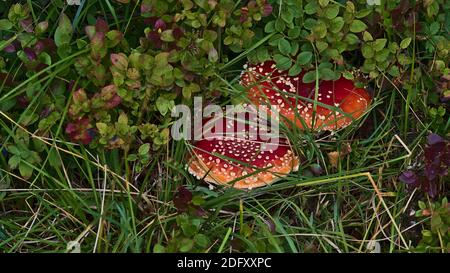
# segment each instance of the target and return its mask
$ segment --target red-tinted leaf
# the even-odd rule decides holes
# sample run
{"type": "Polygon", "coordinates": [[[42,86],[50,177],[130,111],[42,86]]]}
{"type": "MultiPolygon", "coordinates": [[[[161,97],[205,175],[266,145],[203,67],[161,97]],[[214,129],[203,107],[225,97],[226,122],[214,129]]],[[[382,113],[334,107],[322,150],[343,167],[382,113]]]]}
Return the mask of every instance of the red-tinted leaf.
{"type": "Polygon", "coordinates": [[[152,11],[152,7],[148,4],[146,3],[142,3],[141,6],[141,14],[148,13],[150,13],[152,11]]]}
{"type": "Polygon", "coordinates": [[[109,27],[106,21],[101,18],[98,18],[96,22],[95,29],[97,32],[101,32],[106,33],[109,31],[109,27]]]}
{"type": "Polygon", "coordinates": [[[21,19],[20,24],[24,31],[29,32],[27,33],[32,33],[34,29],[33,27],[32,20],[30,19],[24,19],[26,20],[22,20],[21,19]]]}
{"type": "Polygon", "coordinates": [[[416,187],[420,185],[419,181],[419,177],[416,174],[416,173],[411,170],[406,170],[408,171],[404,171],[399,177],[399,180],[410,186],[416,187]]]}
{"type": "Polygon", "coordinates": [[[57,53],[56,52],[56,45],[53,39],[47,38],[43,39],[42,39],[37,42],[34,47],[34,52],[35,50],[36,54],[40,54],[41,52],[45,52],[51,54],[57,53]]]}
{"type": "Polygon", "coordinates": [[[165,30],[167,27],[165,21],[161,19],[157,19],[154,25],[154,29],[158,31],[158,32],[161,31],[165,30]]]}
{"type": "Polygon", "coordinates": [[[442,137],[436,134],[432,133],[431,134],[427,136],[427,143],[428,145],[432,145],[446,141],[442,138],[442,137]]]}
{"type": "Polygon", "coordinates": [[[79,89],[73,93],[73,99],[72,97],[73,103],[79,103],[77,104],[87,101],[88,98],[86,93],[84,89],[81,88],[79,89]]]}
{"type": "Polygon", "coordinates": [[[175,39],[178,40],[184,36],[184,31],[183,29],[179,27],[175,27],[173,30],[173,33],[172,33],[175,39]]]}
{"type": "Polygon", "coordinates": [[[12,79],[12,76],[8,73],[0,73],[0,85],[12,86],[16,84],[12,79]]]}
{"type": "Polygon", "coordinates": [[[422,190],[423,191],[428,193],[430,197],[434,198],[437,194],[437,187],[436,180],[429,180],[425,178],[422,178],[421,182],[421,186],[422,190]]]}
{"type": "Polygon", "coordinates": [[[152,31],[147,34],[147,38],[151,41],[151,43],[155,48],[160,49],[162,46],[163,42],[160,37],[160,34],[156,31],[152,31]]]}
{"type": "Polygon", "coordinates": [[[105,45],[105,34],[102,32],[96,32],[94,36],[91,41],[91,57],[95,60],[99,60],[106,56],[107,52],[107,49],[105,45]]]}
{"type": "Polygon", "coordinates": [[[65,131],[73,142],[78,142],[84,145],[87,145],[92,142],[92,141],[95,136],[96,132],[95,130],[90,123],[89,119],[85,117],[86,118],[80,118],[73,122],[67,124],[65,131]]]}
{"type": "Polygon", "coordinates": [[[27,47],[25,48],[23,49],[25,50],[23,50],[27,57],[29,61],[33,61],[36,60],[37,56],[36,54],[31,48],[27,47]]]}
{"type": "Polygon", "coordinates": [[[273,8],[270,4],[266,4],[265,6],[264,4],[263,12],[263,16],[268,16],[272,13],[273,9],[273,8]]]}
{"type": "Polygon", "coordinates": [[[74,80],[71,80],[68,85],[67,88],[68,91],[70,92],[75,89],[76,89],[75,82],[74,80]]]}
{"type": "Polygon", "coordinates": [[[173,201],[175,206],[179,212],[186,212],[188,209],[189,205],[192,200],[192,193],[184,187],[180,186],[174,196],[173,201]]]}
{"type": "Polygon", "coordinates": [[[25,95],[21,95],[16,98],[18,105],[23,108],[27,108],[29,104],[29,100],[28,99],[25,95]]]}
{"type": "Polygon", "coordinates": [[[318,164],[312,164],[310,167],[311,172],[315,175],[318,176],[320,176],[323,172],[323,168],[318,164]]]}
{"type": "Polygon", "coordinates": [[[121,97],[118,95],[116,95],[108,101],[105,106],[108,109],[112,109],[118,106],[122,101],[121,97]]]}
{"type": "Polygon", "coordinates": [[[8,53],[12,53],[16,52],[16,48],[12,43],[8,45],[4,48],[4,51],[8,53]]]}
{"type": "Polygon", "coordinates": [[[120,70],[125,71],[128,67],[128,60],[126,56],[122,53],[118,53],[120,54],[111,54],[110,57],[111,62],[113,66],[120,70]]]}
{"type": "Polygon", "coordinates": [[[39,63],[34,67],[34,71],[39,72],[43,70],[48,67],[48,65],[44,63],[39,63]]]}
{"type": "Polygon", "coordinates": [[[207,216],[207,212],[204,209],[197,205],[191,205],[191,207],[193,210],[193,214],[198,217],[203,217],[207,216]]]}

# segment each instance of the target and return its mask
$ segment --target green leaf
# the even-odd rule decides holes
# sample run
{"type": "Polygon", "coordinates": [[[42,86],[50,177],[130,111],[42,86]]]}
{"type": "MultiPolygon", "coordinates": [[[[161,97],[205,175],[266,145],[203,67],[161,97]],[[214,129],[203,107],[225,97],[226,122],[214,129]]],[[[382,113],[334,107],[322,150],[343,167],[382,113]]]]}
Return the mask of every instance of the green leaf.
{"type": "Polygon", "coordinates": [[[281,17],[288,25],[292,23],[293,19],[294,18],[292,13],[288,10],[284,10],[281,14],[281,17]]]}
{"type": "Polygon", "coordinates": [[[102,135],[107,135],[108,133],[108,128],[109,128],[107,124],[105,123],[98,122],[100,123],[96,123],[96,127],[98,130],[101,136],[102,135]]]}
{"type": "Polygon", "coordinates": [[[394,77],[398,77],[400,75],[399,68],[396,66],[392,66],[391,69],[390,67],[388,71],[389,75],[390,75],[394,77]]]}
{"type": "Polygon", "coordinates": [[[218,61],[219,58],[218,53],[218,52],[215,47],[211,47],[208,52],[208,60],[213,63],[218,61]]]}
{"type": "Polygon", "coordinates": [[[390,52],[394,54],[395,53],[398,51],[399,47],[397,43],[395,42],[390,42],[388,46],[390,52]]]}
{"type": "Polygon", "coordinates": [[[204,30],[203,37],[203,38],[208,41],[213,42],[217,39],[218,35],[216,31],[210,30],[204,30]]]}
{"type": "Polygon", "coordinates": [[[284,21],[280,18],[277,18],[276,22],[275,20],[275,27],[276,31],[281,32],[283,32],[284,31],[286,26],[284,21]]]}
{"type": "Polygon", "coordinates": [[[192,93],[195,93],[200,91],[201,89],[199,85],[195,83],[191,82],[190,84],[182,88],[182,92],[184,97],[186,98],[190,98],[192,93]]]}
{"type": "Polygon", "coordinates": [[[363,36],[363,40],[366,42],[373,41],[373,37],[368,31],[364,31],[363,36]]]}
{"type": "Polygon", "coordinates": [[[205,200],[201,195],[197,195],[193,196],[192,200],[192,204],[198,206],[202,206],[200,205],[204,204],[205,200]]]}
{"type": "Polygon", "coordinates": [[[376,65],[374,61],[371,59],[366,59],[364,62],[363,66],[361,67],[361,71],[365,73],[368,73],[373,70],[376,69],[376,65]]]}
{"type": "Polygon", "coordinates": [[[443,224],[444,224],[440,215],[438,214],[434,214],[431,219],[431,230],[435,232],[440,229],[443,224]]]}
{"type": "Polygon", "coordinates": [[[298,38],[299,37],[301,32],[301,28],[299,27],[293,27],[295,28],[291,29],[288,30],[288,34],[289,38],[294,39],[298,38]]]}
{"type": "Polygon", "coordinates": [[[52,167],[57,168],[61,166],[61,160],[57,151],[55,148],[51,148],[49,152],[48,157],[49,163],[52,167]]]}
{"type": "Polygon", "coordinates": [[[380,51],[376,53],[375,54],[375,59],[378,63],[386,61],[388,59],[390,51],[388,50],[390,49],[385,48],[380,51]]]}
{"type": "Polygon", "coordinates": [[[163,116],[166,115],[169,110],[171,110],[172,105],[173,101],[171,101],[160,95],[156,101],[156,106],[158,110],[163,116]]]}
{"type": "Polygon", "coordinates": [[[30,178],[33,172],[33,168],[25,162],[23,161],[22,160],[19,164],[19,171],[22,177],[27,179],[30,178]]]}
{"type": "Polygon", "coordinates": [[[289,69],[288,74],[290,76],[295,76],[301,73],[302,69],[300,65],[298,63],[296,64],[295,64],[289,69]]]}
{"type": "Polygon", "coordinates": [[[325,17],[329,18],[327,19],[332,19],[336,17],[339,13],[339,5],[335,4],[328,6],[325,11],[325,17]]]}
{"type": "Polygon", "coordinates": [[[290,42],[283,38],[279,40],[278,41],[278,48],[281,53],[285,55],[289,55],[291,51],[291,47],[290,42]]]}
{"type": "Polygon", "coordinates": [[[412,38],[410,37],[406,37],[408,38],[405,38],[401,41],[400,46],[402,49],[406,49],[410,44],[412,40],[412,38]]]}
{"type": "Polygon", "coordinates": [[[156,253],[164,253],[166,252],[165,247],[159,244],[155,244],[153,248],[153,252],[156,253]]]}
{"type": "Polygon", "coordinates": [[[356,33],[362,32],[363,31],[367,29],[367,25],[363,22],[360,20],[353,20],[350,25],[350,31],[356,33]]]}
{"type": "Polygon", "coordinates": [[[345,37],[344,39],[347,43],[351,45],[355,44],[359,42],[359,38],[354,34],[352,33],[348,33],[345,37]]]}
{"type": "Polygon", "coordinates": [[[210,243],[210,241],[207,236],[206,236],[203,234],[196,234],[193,238],[196,244],[197,245],[202,248],[207,248],[210,243]]]}
{"type": "Polygon", "coordinates": [[[233,44],[234,40],[235,39],[231,36],[227,36],[224,40],[223,42],[225,45],[229,45],[233,44]]]}
{"type": "Polygon", "coordinates": [[[360,19],[368,16],[372,11],[371,9],[361,9],[363,10],[359,10],[355,15],[356,18],[360,19]]]}
{"type": "Polygon", "coordinates": [[[292,60],[289,58],[280,54],[275,54],[274,56],[274,60],[276,63],[278,69],[282,70],[286,70],[290,68],[292,64],[292,60]]]}
{"type": "Polygon", "coordinates": [[[21,160],[20,156],[19,155],[15,155],[11,157],[10,158],[8,161],[8,165],[11,170],[13,170],[17,168],[21,160]]]}
{"type": "Polygon", "coordinates": [[[180,252],[188,252],[192,249],[194,245],[194,241],[192,239],[184,238],[180,241],[180,249],[179,247],[180,252]]]}
{"type": "Polygon", "coordinates": [[[326,80],[334,80],[336,77],[336,73],[331,69],[327,67],[324,67],[319,69],[320,77],[321,79],[326,80]]]}
{"type": "Polygon", "coordinates": [[[0,19],[0,30],[8,30],[12,28],[13,26],[13,24],[7,19],[0,19]]]}
{"type": "Polygon", "coordinates": [[[256,55],[258,59],[259,62],[263,62],[270,59],[270,57],[268,49],[265,47],[261,47],[256,50],[256,55]]]}
{"type": "Polygon", "coordinates": [[[305,51],[301,53],[297,56],[297,61],[300,65],[304,65],[310,63],[312,59],[313,53],[309,51],[305,51]]]}
{"type": "Polygon", "coordinates": [[[363,58],[369,59],[374,57],[374,52],[373,48],[368,44],[366,44],[362,46],[361,50],[362,54],[365,57],[363,58]]]}
{"type": "Polygon", "coordinates": [[[48,28],[49,25],[47,21],[43,21],[39,23],[36,26],[35,31],[36,35],[40,35],[44,33],[48,28]]]}
{"type": "Polygon", "coordinates": [[[167,52],[161,52],[155,56],[155,63],[157,67],[164,67],[168,65],[168,61],[169,53],[167,52]]]}
{"type": "Polygon", "coordinates": [[[404,65],[402,66],[408,65],[412,63],[412,59],[404,54],[399,54],[397,57],[398,62],[402,65],[404,65]]]}
{"type": "Polygon", "coordinates": [[[333,48],[329,48],[331,49],[326,50],[324,53],[328,56],[334,60],[338,60],[342,57],[338,50],[333,48]]]}
{"type": "Polygon", "coordinates": [[[319,52],[321,52],[328,48],[328,43],[324,42],[319,40],[319,41],[316,42],[316,47],[319,52]]]}
{"type": "Polygon", "coordinates": [[[8,148],[8,152],[15,155],[19,155],[20,157],[21,151],[17,146],[11,146],[8,148]]]}
{"type": "Polygon", "coordinates": [[[313,29],[317,22],[317,20],[311,18],[307,18],[304,22],[303,27],[308,30],[313,30],[313,29]]]}
{"type": "Polygon", "coordinates": [[[317,2],[316,1],[312,1],[310,2],[304,6],[304,10],[306,14],[311,15],[317,12],[319,8],[319,6],[317,2]]]}
{"type": "Polygon", "coordinates": [[[342,75],[343,75],[343,77],[349,80],[354,80],[354,76],[351,72],[347,71],[344,71],[342,75]]]}
{"type": "Polygon", "coordinates": [[[278,43],[278,40],[284,37],[282,36],[284,35],[278,34],[273,35],[270,39],[269,42],[268,42],[270,46],[277,47],[278,43]]]}
{"type": "MultiPolygon", "coordinates": [[[[191,89],[186,86],[185,85],[182,89],[182,93],[183,97],[187,99],[191,98],[192,94],[192,93],[191,89]]],[[[161,113],[161,110],[160,111],[161,113]]]]}
{"type": "Polygon", "coordinates": [[[118,120],[118,124],[125,125],[129,124],[128,123],[128,117],[126,113],[123,112],[119,115],[118,120]]]}
{"type": "Polygon", "coordinates": [[[318,1],[320,5],[320,6],[324,7],[328,5],[330,1],[331,0],[320,0],[318,1]]]}
{"type": "Polygon", "coordinates": [[[325,22],[321,20],[318,20],[316,24],[313,29],[314,34],[319,38],[325,38],[327,33],[327,26],[325,22]]]}
{"type": "Polygon", "coordinates": [[[295,41],[291,41],[291,48],[290,55],[294,56],[297,55],[297,54],[299,50],[300,45],[299,45],[298,41],[294,40],[295,41]]]}
{"type": "Polygon", "coordinates": [[[376,51],[381,51],[385,46],[387,42],[387,39],[383,38],[379,39],[376,39],[373,43],[373,49],[376,51]]]}
{"type": "Polygon", "coordinates": [[[176,40],[175,39],[173,35],[173,30],[169,29],[164,31],[163,31],[160,36],[162,41],[168,42],[172,42],[176,40]]]}
{"type": "Polygon", "coordinates": [[[275,21],[271,21],[269,22],[265,25],[264,30],[266,33],[270,33],[275,32],[276,28],[275,30],[275,21]]]}
{"type": "Polygon", "coordinates": [[[325,61],[321,62],[318,66],[319,70],[323,68],[329,68],[329,69],[333,68],[333,64],[328,61],[325,61]]]}
{"type": "Polygon", "coordinates": [[[85,40],[81,39],[77,39],[76,42],[76,44],[78,49],[82,49],[86,47],[88,44],[85,40]]]}
{"type": "Polygon", "coordinates": [[[419,200],[419,208],[422,209],[426,209],[427,208],[427,204],[426,206],[425,202],[419,200]]]}
{"type": "Polygon", "coordinates": [[[347,51],[348,44],[344,41],[339,41],[335,42],[333,46],[334,46],[335,50],[336,48],[340,54],[343,53],[346,49],[347,51]]]}
{"type": "Polygon", "coordinates": [[[346,3],[346,11],[351,14],[353,14],[355,11],[355,5],[352,3],[354,2],[348,1],[346,3]]]}
{"type": "Polygon", "coordinates": [[[138,160],[138,156],[135,154],[129,154],[127,157],[127,161],[133,162],[137,160],[138,160]]]}
{"type": "Polygon", "coordinates": [[[146,144],[141,145],[138,150],[138,152],[140,156],[144,156],[148,154],[150,150],[150,144],[148,143],[144,143],[146,144]]]}
{"type": "Polygon", "coordinates": [[[440,28],[440,23],[436,21],[432,23],[429,26],[429,34],[431,35],[433,35],[437,34],[440,28]]]}
{"type": "Polygon", "coordinates": [[[70,20],[66,14],[62,13],[59,20],[58,27],[56,28],[54,37],[56,46],[59,47],[69,44],[70,42],[73,31],[72,25],[70,20]]]}
{"type": "Polygon", "coordinates": [[[344,19],[341,17],[337,17],[332,20],[331,21],[329,28],[329,29],[332,33],[336,33],[340,32],[344,25],[344,19]]]}
{"type": "Polygon", "coordinates": [[[305,74],[303,77],[302,81],[305,83],[311,83],[315,81],[316,79],[316,71],[314,70],[312,71],[310,71],[306,73],[305,74]]]}

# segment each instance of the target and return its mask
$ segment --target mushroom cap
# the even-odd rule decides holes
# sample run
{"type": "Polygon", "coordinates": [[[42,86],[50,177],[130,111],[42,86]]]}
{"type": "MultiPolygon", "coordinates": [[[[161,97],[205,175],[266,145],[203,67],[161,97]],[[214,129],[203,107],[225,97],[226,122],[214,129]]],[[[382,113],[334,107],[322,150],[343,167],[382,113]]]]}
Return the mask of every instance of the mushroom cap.
{"type": "Polygon", "coordinates": [[[198,179],[203,179],[207,182],[222,185],[226,185],[241,189],[250,189],[267,185],[272,183],[286,175],[292,171],[298,170],[299,162],[285,139],[277,139],[279,143],[269,142],[261,137],[261,131],[258,131],[255,137],[251,138],[248,133],[253,124],[239,120],[232,120],[224,118],[224,126],[222,131],[219,130],[214,132],[214,138],[210,139],[203,139],[198,141],[194,144],[193,153],[188,165],[188,171],[198,179]],[[242,125],[241,130],[244,134],[236,134],[232,136],[223,133],[229,133],[227,130],[234,121],[234,132],[238,132],[238,122],[242,125]],[[262,145],[266,145],[263,150],[262,145]]]}
{"type": "Polygon", "coordinates": [[[268,61],[255,65],[251,65],[241,74],[241,84],[249,88],[248,97],[255,105],[272,105],[283,116],[293,122],[297,126],[302,129],[305,127],[323,130],[336,130],[347,126],[354,120],[360,117],[370,105],[371,97],[365,89],[355,87],[352,81],[342,77],[335,81],[319,81],[318,98],[316,105],[316,110],[314,113],[315,83],[303,83],[302,79],[305,71],[296,76],[289,76],[287,71],[277,70],[274,61],[268,61]]]}

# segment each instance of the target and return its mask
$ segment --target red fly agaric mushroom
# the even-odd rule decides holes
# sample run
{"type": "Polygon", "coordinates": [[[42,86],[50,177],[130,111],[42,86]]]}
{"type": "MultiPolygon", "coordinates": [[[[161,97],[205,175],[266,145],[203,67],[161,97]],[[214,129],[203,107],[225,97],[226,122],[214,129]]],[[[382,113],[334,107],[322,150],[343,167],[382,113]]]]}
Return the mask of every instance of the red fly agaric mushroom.
{"type": "Polygon", "coordinates": [[[247,65],[241,76],[241,84],[249,88],[248,97],[255,105],[262,105],[266,104],[271,105],[283,116],[293,122],[300,128],[305,127],[324,130],[335,130],[347,126],[354,120],[360,117],[368,107],[371,101],[371,97],[365,89],[355,87],[352,81],[342,77],[335,81],[320,81],[318,90],[316,106],[316,110],[314,113],[315,83],[303,83],[304,71],[296,76],[289,76],[287,71],[283,71],[276,68],[276,64],[272,61],[268,61],[255,65],[247,65]]]}
{"type": "MultiPolygon", "coordinates": [[[[299,161],[290,148],[287,142],[283,139],[279,139],[275,142],[269,142],[261,137],[260,132],[253,139],[249,137],[250,128],[255,125],[251,123],[240,120],[223,118],[224,126],[215,130],[213,138],[205,138],[195,143],[193,150],[193,154],[188,165],[188,171],[198,179],[203,179],[207,182],[216,184],[233,186],[240,189],[250,189],[267,185],[272,183],[293,171],[298,170],[299,165],[299,161]],[[237,123],[241,123],[241,128],[237,123]]],[[[209,120],[204,126],[207,128],[209,120]]]]}

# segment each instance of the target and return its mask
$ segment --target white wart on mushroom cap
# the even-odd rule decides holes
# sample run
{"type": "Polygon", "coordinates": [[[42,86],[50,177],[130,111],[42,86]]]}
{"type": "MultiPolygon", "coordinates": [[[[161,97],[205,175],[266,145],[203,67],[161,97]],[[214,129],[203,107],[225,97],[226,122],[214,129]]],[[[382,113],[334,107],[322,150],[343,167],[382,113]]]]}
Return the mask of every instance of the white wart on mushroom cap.
{"type": "Polygon", "coordinates": [[[198,179],[203,179],[207,182],[223,185],[227,185],[242,189],[250,189],[267,185],[272,183],[291,172],[297,170],[299,165],[299,161],[290,148],[286,140],[280,139],[277,145],[269,143],[261,137],[261,132],[259,131],[254,140],[248,136],[255,124],[251,122],[232,120],[223,118],[224,122],[223,131],[213,132],[215,136],[214,139],[203,139],[195,143],[193,150],[193,155],[190,160],[188,168],[189,172],[198,179]],[[241,135],[237,135],[231,136],[222,133],[229,133],[230,129],[237,133],[238,123],[242,126],[241,135]],[[262,145],[266,145],[266,149],[262,149],[262,145]]]}
{"type": "Polygon", "coordinates": [[[308,127],[320,130],[335,130],[347,126],[353,121],[361,116],[369,106],[371,101],[371,97],[365,89],[355,87],[352,81],[342,77],[335,81],[319,81],[318,97],[315,114],[314,111],[315,83],[303,83],[304,71],[296,76],[289,76],[287,71],[278,70],[273,60],[253,65],[246,65],[241,75],[241,84],[249,88],[248,92],[248,96],[251,101],[257,105],[272,105],[280,114],[296,124],[300,128],[308,127]]]}

